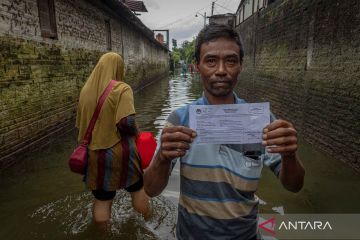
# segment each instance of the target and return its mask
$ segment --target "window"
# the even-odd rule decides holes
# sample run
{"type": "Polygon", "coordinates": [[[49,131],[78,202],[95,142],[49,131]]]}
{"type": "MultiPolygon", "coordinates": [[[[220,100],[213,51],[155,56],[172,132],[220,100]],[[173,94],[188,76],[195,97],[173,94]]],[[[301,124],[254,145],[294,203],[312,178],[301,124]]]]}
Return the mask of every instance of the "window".
{"type": "Polygon", "coordinates": [[[239,22],[241,23],[243,20],[243,8],[241,8],[239,12],[239,22]]]}
{"type": "Polygon", "coordinates": [[[41,34],[43,37],[56,39],[57,37],[56,21],[55,10],[54,0],[39,0],[37,1],[38,5],[38,11],[40,24],[41,34]]]}
{"type": "Polygon", "coordinates": [[[243,6],[244,8],[244,20],[245,20],[250,17],[253,13],[253,1],[247,0],[243,6]]]}
{"type": "Polygon", "coordinates": [[[259,0],[255,0],[254,3],[254,12],[255,14],[258,10],[258,8],[259,2],[258,4],[259,0]]]}
{"type": "Polygon", "coordinates": [[[262,0],[262,6],[261,7],[265,8],[267,5],[267,0],[262,0]]]}
{"type": "Polygon", "coordinates": [[[106,38],[107,50],[112,50],[111,39],[111,29],[110,22],[109,20],[105,20],[105,26],[106,34],[106,38]]]}
{"type": "Polygon", "coordinates": [[[242,21],[241,21],[242,23],[245,19],[245,5],[243,5],[242,12],[242,21]]]}

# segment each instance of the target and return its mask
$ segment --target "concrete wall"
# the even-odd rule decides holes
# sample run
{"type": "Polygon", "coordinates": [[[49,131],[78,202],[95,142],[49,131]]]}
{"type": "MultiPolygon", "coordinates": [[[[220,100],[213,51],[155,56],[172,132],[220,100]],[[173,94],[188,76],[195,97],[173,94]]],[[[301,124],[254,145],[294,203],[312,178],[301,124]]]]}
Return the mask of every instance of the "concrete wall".
{"type": "Polygon", "coordinates": [[[332,156],[346,162],[351,166],[360,170],[360,25],[360,1],[354,0],[343,1],[339,0],[278,0],[266,9],[248,19],[236,28],[240,33],[244,41],[246,56],[244,62],[244,70],[240,77],[238,88],[240,95],[249,101],[270,101],[273,112],[279,117],[292,121],[303,137],[309,142],[328,153],[332,156]]]}
{"type": "Polygon", "coordinates": [[[215,23],[217,24],[221,24],[233,26],[234,24],[234,22],[235,16],[226,14],[222,14],[220,15],[214,15],[210,17],[209,18],[209,24],[215,23]]]}
{"type": "Polygon", "coordinates": [[[126,21],[101,3],[94,4],[90,1],[55,0],[56,19],[58,39],[42,38],[40,28],[37,1],[33,0],[14,1],[10,0],[0,0],[0,130],[0,170],[14,162],[20,154],[48,143],[49,137],[63,133],[65,129],[70,129],[75,124],[73,120],[79,92],[82,86],[100,57],[106,51],[106,43],[105,20],[110,20],[112,44],[112,50],[123,55],[127,66],[126,80],[135,90],[168,73],[168,51],[149,37],[149,28],[141,32],[133,23],[126,21]]]}

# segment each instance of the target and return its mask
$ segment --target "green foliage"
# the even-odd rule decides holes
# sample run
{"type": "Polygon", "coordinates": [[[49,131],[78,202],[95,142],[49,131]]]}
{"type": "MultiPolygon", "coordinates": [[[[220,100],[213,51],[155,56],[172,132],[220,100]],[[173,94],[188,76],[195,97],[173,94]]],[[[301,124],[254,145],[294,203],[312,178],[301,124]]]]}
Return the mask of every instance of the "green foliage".
{"type": "Polygon", "coordinates": [[[182,43],[180,48],[175,47],[174,42],[174,40],[176,44],[176,40],[174,38],[173,41],[173,50],[172,54],[173,60],[176,65],[182,60],[187,63],[194,63],[195,42],[196,41],[195,37],[192,41],[185,41],[182,43]]]}
{"type": "Polygon", "coordinates": [[[177,64],[179,63],[180,59],[180,53],[177,51],[173,51],[172,55],[174,63],[177,64]]]}
{"type": "Polygon", "coordinates": [[[177,40],[176,39],[172,39],[173,49],[176,49],[177,47],[177,40]]]}

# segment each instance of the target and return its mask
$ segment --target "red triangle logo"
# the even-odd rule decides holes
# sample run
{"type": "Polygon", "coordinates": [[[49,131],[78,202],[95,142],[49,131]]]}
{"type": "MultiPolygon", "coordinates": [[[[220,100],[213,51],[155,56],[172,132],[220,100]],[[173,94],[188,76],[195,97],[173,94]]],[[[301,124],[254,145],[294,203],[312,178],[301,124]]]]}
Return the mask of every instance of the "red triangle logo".
{"type": "Polygon", "coordinates": [[[261,223],[260,225],[259,223],[259,228],[260,228],[273,235],[274,235],[276,234],[275,229],[275,217],[272,218],[266,221],[261,223]]]}

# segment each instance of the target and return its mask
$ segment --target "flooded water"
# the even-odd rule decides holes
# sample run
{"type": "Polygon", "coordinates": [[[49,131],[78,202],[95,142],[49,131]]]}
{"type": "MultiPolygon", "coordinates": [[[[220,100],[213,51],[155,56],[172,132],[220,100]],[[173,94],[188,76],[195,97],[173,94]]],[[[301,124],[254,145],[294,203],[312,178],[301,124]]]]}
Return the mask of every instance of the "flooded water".
{"type": "MultiPolygon", "coordinates": [[[[67,159],[76,144],[76,134],[74,131],[56,140],[48,147],[22,161],[8,170],[0,176],[0,239],[174,239],[177,206],[179,191],[179,174],[178,165],[173,171],[168,186],[161,196],[153,199],[154,215],[150,220],[146,221],[132,210],[128,194],[123,191],[119,191],[114,201],[112,219],[105,231],[99,229],[91,223],[91,213],[92,195],[86,191],[83,185],[81,176],[71,173],[67,166],[67,159]]],[[[284,212],[289,213],[360,213],[360,176],[341,162],[315,150],[309,145],[302,141],[300,145],[299,154],[306,168],[305,186],[301,192],[296,194],[288,192],[282,188],[279,182],[268,169],[264,169],[257,196],[261,199],[260,211],[264,213],[284,212]]],[[[198,98],[201,94],[201,84],[197,77],[182,78],[178,76],[156,82],[135,94],[135,100],[138,124],[142,130],[151,131],[158,135],[168,114],[174,109],[198,98]]]]}

